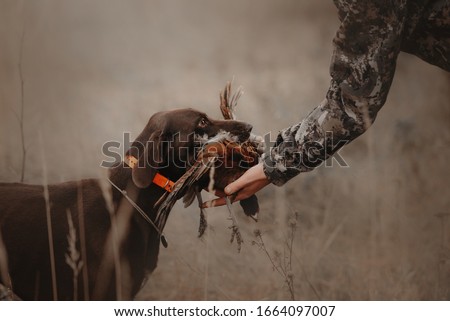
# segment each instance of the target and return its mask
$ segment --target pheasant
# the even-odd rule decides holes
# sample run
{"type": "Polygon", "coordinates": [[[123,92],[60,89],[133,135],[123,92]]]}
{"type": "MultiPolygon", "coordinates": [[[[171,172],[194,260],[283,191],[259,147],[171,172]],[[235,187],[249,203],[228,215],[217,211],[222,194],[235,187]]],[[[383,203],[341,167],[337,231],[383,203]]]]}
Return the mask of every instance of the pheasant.
{"type": "MultiPolygon", "coordinates": [[[[228,133],[223,132],[208,140],[197,138],[201,146],[194,163],[179,180],[175,182],[170,193],[166,192],[156,204],[160,206],[156,218],[156,222],[162,230],[164,226],[169,213],[177,200],[183,196],[184,207],[191,205],[196,196],[201,210],[200,216],[199,237],[203,235],[207,226],[205,214],[202,205],[201,190],[205,189],[209,191],[222,190],[229,184],[237,179],[247,170],[258,163],[264,149],[264,142],[262,137],[251,134],[249,138],[243,142],[239,142],[237,138],[232,136],[228,133]]],[[[240,87],[235,94],[231,95],[231,82],[228,82],[224,90],[220,94],[220,109],[225,119],[235,119],[234,112],[238,100],[243,93],[240,87]]],[[[256,220],[259,209],[257,197],[254,195],[240,202],[245,214],[256,220]]],[[[239,245],[240,233],[233,228],[233,233],[232,237],[236,236],[239,245]]],[[[232,215],[230,201],[228,200],[230,215],[232,215]]]]}

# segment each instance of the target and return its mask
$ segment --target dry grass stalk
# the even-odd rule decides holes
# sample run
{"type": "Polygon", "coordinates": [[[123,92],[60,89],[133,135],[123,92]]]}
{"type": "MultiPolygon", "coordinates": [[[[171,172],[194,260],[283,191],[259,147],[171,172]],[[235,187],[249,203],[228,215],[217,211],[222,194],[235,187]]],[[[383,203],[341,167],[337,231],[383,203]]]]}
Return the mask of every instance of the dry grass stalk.
{"type": "Polygon", "coordinates": [[[3,283],[4,285],[8,285],[9,280],[8,265],[8,259],[6,249],[2,238],[1,231],[0,232],[0,283],[3,283]]]}
{"type": "Polygon", "coordinates": [[[290,295],[291,300],[295,301],[294,275],[292,266],[293,250],[294,241],[297,224],[297,213],[295,213],[293,218],[289,219],[289,232],[287,237],[285,241],[285,245],[283,248],[283,254],[278,251],[274,251],[273,255],[270,254],[264,241],[263,237],[263,233],[258,229],[254,230],[254,235],[257,240],[252,242],[252,245],[256,245],[264,252],[266,256],[269,260],[271,264],[273,269],[282,277],[290,295]]]}
{"type": "Polygon", "coordinates": [[[198,201],[198,205],[200,209],[200,221],[198,231],[198,237],[201,238],[204,234],[205,233],[208,226],[207,219],[207,215],[205,209],[202,207],[203,201],[201,194],[201,193],[197,188],[196,195],[198,201]]]}
{"type": "Polygon", "coordinates": [[[69,228],[69,232],[67,236],[68,244],[68,253],[65,254],[65,262],[69,265],[73,272],[73,300],[77,301],[78,297],[78,277],[81,270],[83,266],[83,262],[81,258],[80,252],[78,251],[76,246],[77,241],[76,230],[73,223],[70,211],[71,210],[67,209],[67,219],[69,228]]]}
{"type": "Polygon", "coordinates": [[[51,215],[50,204],[50,200],[48,187],[47,176],[47,169],[44,150],[43,145],[43,141],[41,133],[39,136],[40,140],[42,161],[43,171],[43,194],[45,202],[46,208],[47,232],[48,234],[49,252],[51,269],[52,283],[53,298],[55,301],[58,300],[57,283],[55,261],[53,237],[51,215]]]}
{"type": "Polygon", "coordinates": [[[22,158],[20,178],[20,182],[23,183],[25,178],[26,158],[27,151],[25,143],[24,118],[25,96],[25,89],[24,91],[25,82],[23,74],[22,62],[23,60],[23,50],[25,34],[25,25],[22,30],[21,38],[20,43],[18,67],[19,76],[20,84],[20,116],[13,108],[12,110],[18,122],[20,131],[21,144],[22,158]]]}
{"type": "Polygon", "coordinates": [[[17,117],[19,121],[21,135],[22,153],[21,179],[20,182],[23,182],[24,180],[26,161],[26,149],[25,145],[24,122],[24,107],[25,103],[24,98],[25,100],[24,89],[24,81],[22,65],[23,57],[23,50],[25,34],[25,22],[24,24],[21,37],[20,50],[19,61],[18,65],[20,81],[21,85],[21,112],[20,117],[17,117]]]}
{"type": "Polygon", "coordinates": [[[81,181],[78,183],[77,196],[78,218],[79,223],[80,243],[81,259],[84,264],[84,269],[82,270],[83,288],[83,292],[84,300],[89,300],[89,287],[88,270],[87,253],[86,249],[85,230],[84,216],[83,201],[82,186],[81,181]]]}
{"type": "MultiPolygon", "coordinates": [[[[107,206],[110,217],[111,223],[111,227],[110,234],[106,243],[105,247],[112,248],[112,255],[114,263],[115,271],[116,292],[118,300],[122,300],[122,284],[121,277],[120,250],[120,246],[121,242],[119,236],[119,229],[118,225],[117,218],[114,212],[114,205],[113,203],[111,186],[106,180],[102,180],[100,184],[101,190],[107,206]]],[[[109,258],[105,257],[108,262],[109,258]]],[[[106,253],[110,253],[107,250],[106,253]]]]}
{"type": "Polygon", "coordinates": [[[229,243],[233,243],[236,238],[237,247],[239,253],[240,252],[242,247],[243,239],[241,234],[240,231],[236,216],[235,215],[232,206],[231,201],[229,197],[226,197],[225,200],[226,200],[226,204],[228,208],[230,216],[229,215],[229,220],[231,220],[232,224],[229,228],[232,230],[231,238],[229,243]]]}
{"type": "MultiPolygon", "coordinates": [[[[133,206],[125,199],[122,200],[115,211],[112,197],[112,192],[110,183],[106,179],[102,179],[100,184],[103,196],[109,210],[111,222],[111,227],[105,243],[103,258],[97,275],[96,286],[93,293],[93,297],[103,297],[110,286],[109,282],[112,271],[112,267],[114,267],[115,274],[116,296],[117,300],[129,299],[130,295],[129,282],[129,268],[125,263],[127,262],[121,262],[120,255],[120,249],[125,239],[127,233],[130,227],[130,223],[133,212],[133,206]]],[[[127,194],[132,200],[136,200],[137,196],[137,191],[132,188],[126,188],[127,194]]]]}
{"type": "Polygon", "coordinates": [[[0,301],[3,300],[12,300],[13,298],[12,290],[12,286],[8,271],[8,259],[6,249],[2,238],[1,231],[0,232],[0,301]]]}

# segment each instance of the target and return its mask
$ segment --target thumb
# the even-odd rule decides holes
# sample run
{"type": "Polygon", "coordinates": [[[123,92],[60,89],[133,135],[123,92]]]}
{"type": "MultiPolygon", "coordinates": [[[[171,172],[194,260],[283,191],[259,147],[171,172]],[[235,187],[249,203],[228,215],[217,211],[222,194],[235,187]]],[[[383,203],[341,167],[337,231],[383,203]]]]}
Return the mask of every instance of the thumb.
{"type": "Polygon", "coordinates": [[[266,179],[266,177],[263,171],[262,163],[259,164],[252,167],[248,170],[240,177],[235,181],[231,183],[225,187],[224,191],[227,195],[231,195],[236,193],[248,185],[255,182],[256,180],[261,179],[266,179]]]}
{"type": "Polygon", "coordinates": [[[237,192],[245,186],[245,181],[242,177],[231,183],[225,187],[224,191],[227,195],[231,195],[236,193],[237,192]]]}
{"type": "Polygon", "coordinates": [[[231,183],[225,187],[224,192],[228,195],[229,195],[233,194],[236,189],[235,186],[235,182],[231,183]]]}

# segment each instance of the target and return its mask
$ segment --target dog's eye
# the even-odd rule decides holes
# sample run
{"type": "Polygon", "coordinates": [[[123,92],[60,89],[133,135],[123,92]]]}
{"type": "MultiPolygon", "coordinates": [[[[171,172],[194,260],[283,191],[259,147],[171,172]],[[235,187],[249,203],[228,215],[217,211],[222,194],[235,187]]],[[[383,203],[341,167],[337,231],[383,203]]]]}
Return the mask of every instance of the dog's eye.
{"type": "Polygon", "coordinates": [[[198,125],[200,128],[204,128],[208,125],[208,121],[204,118],[202,118],[199,123],[198,125]]]}

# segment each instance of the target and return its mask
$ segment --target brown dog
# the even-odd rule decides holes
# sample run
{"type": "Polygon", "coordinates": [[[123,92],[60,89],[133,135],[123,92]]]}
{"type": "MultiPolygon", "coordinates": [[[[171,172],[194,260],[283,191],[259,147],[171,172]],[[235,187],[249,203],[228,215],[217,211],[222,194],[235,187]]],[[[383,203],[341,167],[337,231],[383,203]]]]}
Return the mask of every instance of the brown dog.
{"type": "MultiPolygon", "coordinates": [[[[21,298],[27,300],[37,299],[44,300],[102,299],[107,300],[133,298],[141,287],[145,277],[156,269],[161,233],[136,210],[119,190],[96,178],[47,186],[48,190],[44,186],[10,183],[0,183],[0,225],[3,242],[6,247],[10,280],[2,280],[12,285],[13,291],[21,298]],[[111,187],[112,193],[105,193],[111,187]]],[[[252,127],[246,123],[229,120],[212,120],[203,113],[192,109],[181,109],[154,114],[126,155],[138,161],[135,167],[117,163],[109,172],[110,182],[122,190],[126,190],[129,197],[154,221],[158,206],[153,206],[165,192],[169,181],[175,181],[183,175],[195,159],[196,137],[212,137],[224,130],[244,140],[248,138],[252,127]],[[158,185],[156,178],[163,182],[158,185]]]]}

